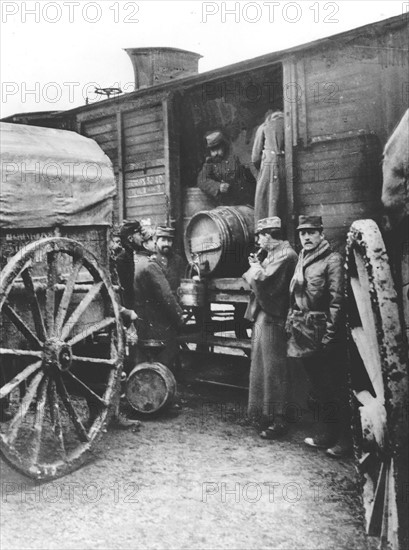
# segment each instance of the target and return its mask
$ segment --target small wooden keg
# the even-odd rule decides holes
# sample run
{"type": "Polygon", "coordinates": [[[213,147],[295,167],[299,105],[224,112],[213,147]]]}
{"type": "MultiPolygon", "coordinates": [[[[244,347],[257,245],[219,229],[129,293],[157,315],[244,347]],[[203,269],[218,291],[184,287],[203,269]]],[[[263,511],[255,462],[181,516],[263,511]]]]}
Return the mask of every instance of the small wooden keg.
{"type": "Polygon", "coordinates": [[[171,371],[164,365],[158,362],[144,362],[135,366],[127,378],[125,394],[128,401],[132,408],[141,414],[152,415],[160,411],[165,409],[173,403],[177,388],[176,381],[171,371]]]}

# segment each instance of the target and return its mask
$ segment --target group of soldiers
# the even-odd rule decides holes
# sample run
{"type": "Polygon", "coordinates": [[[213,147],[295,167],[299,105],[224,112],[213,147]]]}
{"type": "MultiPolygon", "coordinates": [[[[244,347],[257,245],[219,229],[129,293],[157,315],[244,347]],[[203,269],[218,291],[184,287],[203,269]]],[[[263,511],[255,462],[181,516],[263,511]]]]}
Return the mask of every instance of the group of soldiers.
{"type": "Polygon", "coordinates": [[[280,218],[275,216],[259,220],[257,227],[260,249],[267,253],[263,260],[256,255],[249,257],[250,267],[243,276],[250,285],[252,292],[246,315],[253,323],[248,412],[249,419],[261,429],[260,436],[265,439],[274,439],[283,435],[287,432],[292,421],[292,409],[288,397],[288,357],[300,359],[311,383],[316,425],[316,434],[304,440],[306,445],[325,450],[328,456],[340,458],[349,454],[351,450],[349,431],[349,408],[347,387],[345,354],[346,346],[345,323],[343,313],[343,286],[344,282],[343,261],[340,254],[332,251],[329,243],[325,238],[321,217],[313,215],[299,217],[297,230],[302,248],[299,257],[288,242],[283,239],[280,218]]]}
{"type": "MultiPolygon", "coordinates": [[[[243,276],[252,290],[245,316],[253,325],[248,410],[248,421],[256,425],[263,439],[274,439],[285,434],[291,422],[288,395],[288,356],[300,359],[311,383],[317,434],[304,440],[307,446],[325,449],[328,456],[341,457],[350,452],[348,405],[344,352],[346,348],[345,324],[343,316],[343,263],[341,255],[333,251],[324,235],[321,216],[300,216],[297,229],[302,249],[299,258],[288,241],[284,240],[281,220],[277,215],[280,208],[280,192],[285,175],[284,154],[284,118],[281,110],[267,112],[264,122],[257,130],[252,151],[252,163],[258,171],[257,182],[252,173],[232,152],[229,144],[221,131],[215,130],[205,136],[208,154],[197,181],[197,186],[214,199],[214,205],[252,204],[255,192],[255,218],[259,252],[249,256],[250,267],[243,276]]],[[[135,311],[139,345],[135,347],[133,362],[145,362],[144,344],[152,341],[164,343],[156,359],[173,370],[178,366],[177,333],[183,322],[183,311],[178,302],[176,291],[185,270],[185,262],[173,250],[174,228],[160,226],[155,233],[138,221],[123,223],[120,233],[122,251],[117,255],[115,263],[122,291],[122,305],[129,311],[135,311]]]]}

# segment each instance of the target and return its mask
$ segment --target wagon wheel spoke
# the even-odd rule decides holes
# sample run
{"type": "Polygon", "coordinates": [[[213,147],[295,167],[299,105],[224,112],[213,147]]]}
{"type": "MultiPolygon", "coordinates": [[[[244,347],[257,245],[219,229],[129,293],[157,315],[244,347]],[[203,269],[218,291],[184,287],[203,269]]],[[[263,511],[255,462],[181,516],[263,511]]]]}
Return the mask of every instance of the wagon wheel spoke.
{"type": "Polygon", "coordinates": [[[68,337],[81,316],[85,311],[98,294],[103,286],[103,282],[101,281],[94,284],[89,290],[83,299],[66,322],[62,329],[61,336],[61,340],[64,340],[68,337]]]}
{"type": "Polygon", "coordinates": [[[30,268],[28,267],[22,271],[22,278],[28,295],[28,299],[30,303],[32,313],[37,335],[43,342],[46,338],[46,331],[43,318],[37,296],[35,290],[30,268]]]}
{"type": "Polygon", "coordinates": [[[103,329],[115,325],[116,321],[114,317],[110,317],[94,324],[90,326],[67,342],[67,344],[73,346],[87,337],[102,330],[103,329]]]}
{"type": "Polygon", "coordinates": [[[42,351],[37,351],[17,349],[1,348],[0,349],[0,357],[3,356],[10,356],[16,358],[42,358],[43,354],[42,351]]]}
{"type": "Polygon", "coordinates": [[[11,421],[9,427],[7,438],[8,443],[13,446],[16,437],[20,426],[27,414],[30,406],[34,398],[37,391],[39,385],[44,376],[44,372],[38,372],[32,380],[20,404],[19,409],[11,421]]]}
{"type": "Polygon", "coordinates": [[[42,364],[41,360],[34,363],[26,367],[23,371],[18,374],[9,382],[4,385],[0,390],[0,399],[2,399],[8,395],[18,386],[30,376],[40,369],[42,364]]]}
{"type": "Polygon", "coordinates": [[[77,278],[79,272],[83,264],[83,258],[79,258],[74,261],[73,269],[66,283],[63,295],[61,299],[55,321],[55,333],[58,335],[61,331],[62,325],[64,321],[74,288],[75,282],[77,278]]]}
{"type": "Polygon", "coordinates": [[[6,302],[3,307],[3,311],[16,327],[23,335],[32,346],[36,349],[41,349],[42,344],[38,338],[26,324],[23,320],[11,306],[6,302]]]}
{"type": "Polygon", "coordinates": [[[63,435],[63,431],[61,421],[61,415],[56,388],[55,380],[51,379],[48,388],[50,408],[50,415],[54,433],[56,437],[60,447],[60,449],[64,457],[66,456],[66,452],[63,435]]]}
{"type": "Polygon", "coordinates": [[[87,394],[83,396],[86,398],[88,397],[97,402],[104,407],[108,407],[108,403],[98,395],[81,380],[79,378],[69,371],[65,373],[87,394]]]}
{"type": "Polygon", "coordinates": [[[46,300],[45,311],[46,315],[45,319],[48,336],[54,336],[55,332],[55,299],[56,295],[55,286],[57,282],[57,252],[53,251],[47,253],[47,277],[46,300]]]}
{"type": "Polygon", "coordinates": [[[117,366],[117,360],[115,359],[93,358],[73,355],[72,360],[73,362],[90,364],[91,365],[105,366],[110,368],[113,369],[117,366]]]}
{"type": "Polygon", "coordinates": [[[71,419],[79,437],[82,442],[88,442],[89,438],[86,431],[84,426],[81,421],[72,403],[64,383],[60,376],[56,376],[56,382],[57,390],[71,419]]]}
{"type": "Polygon", "coordinates": [[[38,462],[39,454],[41,446],[41,438],[43,430],[45,413],[46,402],[47,398],[47,388],[49,380],[47,377],[42,382],[39,389],[37,397],[36,410],[35,417],[34,432],[32,440],[32,464],[37,464],[38,462]]]}

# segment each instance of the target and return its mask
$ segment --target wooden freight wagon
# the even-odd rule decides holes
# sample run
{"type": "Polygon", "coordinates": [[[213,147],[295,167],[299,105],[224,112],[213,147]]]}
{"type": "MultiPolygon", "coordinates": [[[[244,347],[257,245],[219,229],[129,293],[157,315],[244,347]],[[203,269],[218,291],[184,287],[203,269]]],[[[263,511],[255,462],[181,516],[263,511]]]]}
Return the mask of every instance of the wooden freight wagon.
{"type": "MultiPolygon", "coordinates": [[[[222,129],[231,142],[232,149],[243,164],[250,164],[250,154],[256,130],[268,109],[275,107],[283,109],[285,120],[285,156],[286,176],[281,213],[290,241],[295,243],[296,218],[301,213],[316,213],[322,215],[327,237],[342,252],[349,225],[357,218],[381,219],[381,162],[383,145],[408,105],[408,19],[400,16],[297,47],[273,53],[201,74],[195,74],[199,55],[171,48],[127,50],[135,68],[136,91],[65,112],[64,125],[95,140],[112,160],[117,181],[116,219],[149,218],[153,224],[173,222],[177,229],[177,246],[183,250],[183,236],[187,221],[195,212],[209,209],[197,193],[196,180],[205,154],[203,136],[208,130],[222,129]]],[[[209,280],[209,300],[235,303],[247,300],[247,289],[237,276],[237,271],[230,279],[224,271],[222,280],[212,276],[209,280]]]]}
{"type": "Polygon", "coordinates": [[[0,267],[0,456],[21,472],[36,479],[52,479],[72,471],[89,459],[119,401],[119,386],[124,352],[123,331],[116,294],[110,280],[108,247],[115,190],[115,181],[110,161],[94,141],[64,130],[1,123],[0,127],[1,149],[0,267]]]}

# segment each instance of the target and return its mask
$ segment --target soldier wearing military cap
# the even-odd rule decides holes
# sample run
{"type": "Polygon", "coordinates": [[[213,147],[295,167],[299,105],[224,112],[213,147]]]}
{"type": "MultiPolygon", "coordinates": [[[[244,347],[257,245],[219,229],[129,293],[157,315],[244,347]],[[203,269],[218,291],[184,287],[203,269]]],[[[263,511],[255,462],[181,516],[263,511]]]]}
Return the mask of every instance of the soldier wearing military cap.
{"type": "Polygon", "coordinates": [[[133,309],[134,299],[134,253],[144,256],[149,255],[143,246],[145,236],[144,229],[138,220],[133,221],[124,221],[120,229],[120,235],[123,251],[116,257],[116,266],[121,288],[121,293],[122,305],[126,308],[133,309]]]}
{"type": "Polygon", "coordinates": [[[290,309],[287,322],[288,339],[288,356],[301,358],[317,399],[319,423],[319,434],[306,438],[305,442],[308,446],[325,449],[328,455],[334,457],[344,456],[350,449],[350,443],[347,435],[348,413],[348,404],[346,388],[345,358],[344,353],[346,346],[343,312],[344,280],[343,260],[340,254],[332,251],[329,242],[325,239],[321,217],[316,215],[300,215],[297,229],[302,247],[296,269],[290,285],[290,309]]]}
{"type": "Polygon", "coordinates": [[[200,189],[213,199],[214,206],[229,205],[237,205],[254,204],[254,195],[256,182],[253,175],[248,167],[242,165],[238,157],[231,152],[231,148],[228,141],[221,131],[217,130],[213,130],[205,135],[206,147],[209,153],[202,167],[197,180],[197,184],[200,189]]]}
{"type": "Polygon", "coordinates": [[[249,257],[250,269],[242,276],[250,285],[252,292],[245,317],[254,322],[252,334],[252,349],[249,388],[248,417],[257,422],[261,431],[260,436],[268,440],[284,435],[288,428],[285,417],[287,401],[287,378],[288,374],[286,352],[285,321],[288,310],[288,289],[297,261],[297,256],[288,241],[282,240],[281,221],[277,216],[259,220],[256,230],[259,236],[260,247],[265,253],[263,260],[258,254],[249,257]]]}
{"type": "Polygon", "coordinates": [[[174,251],[173,247],[175,235],[175,229],[167,226],[161,226],[157,228],[156,235],[156,247],[157,251],[155,256],[156,260],[161,266],[164,271],[173,293],[176,295],[177,288],[180,286],[180,281],[184,274],[185,270],[186,264],[182,257],[174,251]]]}

